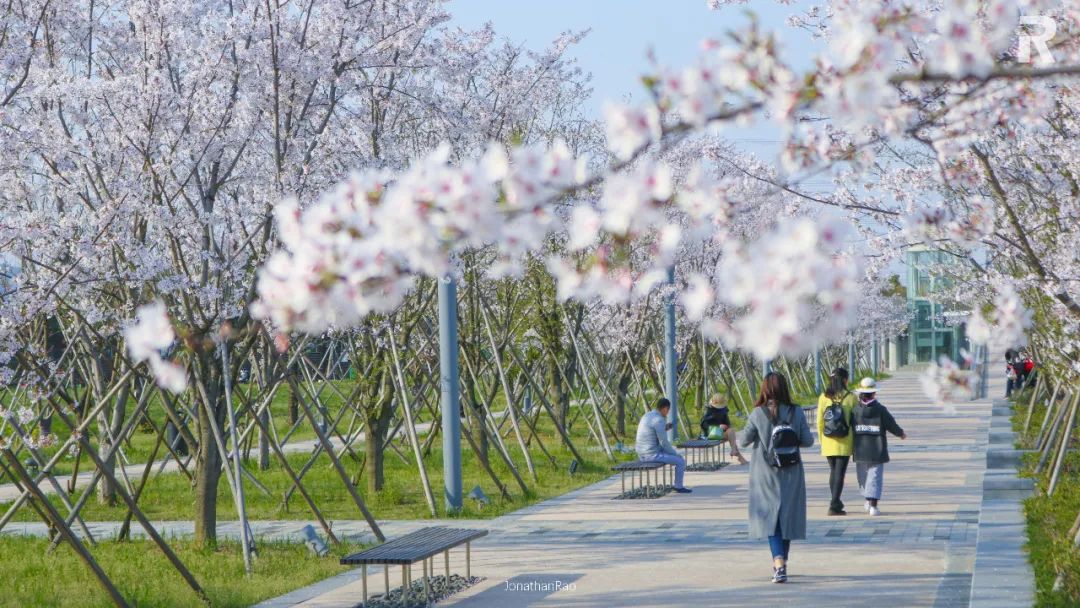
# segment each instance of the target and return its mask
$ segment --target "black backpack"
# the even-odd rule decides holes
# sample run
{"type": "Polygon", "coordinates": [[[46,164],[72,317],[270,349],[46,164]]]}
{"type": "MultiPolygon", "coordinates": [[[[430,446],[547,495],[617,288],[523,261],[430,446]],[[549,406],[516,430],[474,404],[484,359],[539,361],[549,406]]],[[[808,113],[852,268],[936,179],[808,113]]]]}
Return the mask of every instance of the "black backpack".
{"type": "Polygon", "coordinates": [[[823,434],[828,437],[835,438],[844,438],[848,436],[850,432],[850,426],[842,406],[842,400],[848,396],[846,392],[839,401],[835,400],[827,407],[823,410],[823,434]]]}
{"type": "Polygon", "coordinates": [[[794,419],[794,406],[787,405],[791,413],[789,421],[778,420],[773,429],[765,453],[766,460],[772,467],[783,468],[800,463],[799,435],[792,426],[794,419]]]}

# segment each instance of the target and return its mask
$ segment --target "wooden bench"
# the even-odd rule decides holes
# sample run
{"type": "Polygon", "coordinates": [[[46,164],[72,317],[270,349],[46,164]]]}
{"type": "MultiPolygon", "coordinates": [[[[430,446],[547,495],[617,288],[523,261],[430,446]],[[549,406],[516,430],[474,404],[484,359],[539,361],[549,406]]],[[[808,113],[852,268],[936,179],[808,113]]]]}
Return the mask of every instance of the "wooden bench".
{"type": "Polygon", "coordinates": [[[715,464],[717,461],[712,458],[713,453],[720,456],[719,463],[726,463],[726,440],[706,439],[694,439],[679,443],[676,447],[683,450],[685,459],[688,467],[693,464],[715,464]]]}
{"type": "Polygon", "coordinates": [[[622,480],[622,495],[626,495],[626,473],[631,473],[631,491],[635,490],[633,473],[637,473],[638,486],[645,488],[646,496],[651,497],[654,482],[659,482],[662,474],[664,487],[668,485],[668,479],[667,468],[671,465],[656,461],[638,461],[621,463],[612,467],[612,471],[620,471],[622,480]],[[644,484],[642,479],[644,475],[644,484]]]}
{"type": "Polygon", "coordinates": [[[340,563],[344,565],[360,565],[362,572],[362,587],[363,601],[366,605],[368,598],[367,565],[384,565],[384,576],[386,595],[390,593],[389,570],[390,565],[400,565],[402,569],[402,601],[407,602],[412,579],[411,565],[419,561],[423,561],[423,576],[425,600],[430,602],[430,589],[429,576],[433,576],[434,556],[440,553],[444,555],[445,574],[448,587],[450,578],[449,557],[450,550],[464,544],[466,556],[466,578],[471,580],[471,542],[488,534],[488,530],[448,528],[444,527],[426,527],[375,547],[341,558],[340,563]]]}

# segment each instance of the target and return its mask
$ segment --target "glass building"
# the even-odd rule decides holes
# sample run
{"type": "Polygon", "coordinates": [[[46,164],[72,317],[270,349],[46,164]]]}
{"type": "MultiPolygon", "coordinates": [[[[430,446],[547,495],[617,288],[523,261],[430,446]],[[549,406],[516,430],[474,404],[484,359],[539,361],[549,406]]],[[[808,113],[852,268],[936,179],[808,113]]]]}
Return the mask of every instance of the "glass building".
{"type": "Polygon", "coordinates": [[[910,247],[907,253],[907,299],[911,319],[903,350],[907,363],[934,361],[942,354],[959,361],[959,351],[965,340],[965,327],[962,322],[963,316],[947,310],[946,303],[942,301],[942,291],[950,286],[949,279],[930,274],[931,267],[955,263],[955,258],[944,252],[920,246],[910,247]]]}

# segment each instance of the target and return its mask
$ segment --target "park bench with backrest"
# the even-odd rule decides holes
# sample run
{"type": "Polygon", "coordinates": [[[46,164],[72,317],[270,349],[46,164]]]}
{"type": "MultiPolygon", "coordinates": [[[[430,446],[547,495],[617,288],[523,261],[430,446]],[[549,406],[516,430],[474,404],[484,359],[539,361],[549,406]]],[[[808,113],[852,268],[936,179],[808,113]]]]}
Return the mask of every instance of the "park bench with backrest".
{"type": "MultiPolygon", "coordinates": [[[[630,472],[631,492],[635,491],[635,485],[640,488],[644,488],[646,497],[651,497],[654,492],[658,495],[662,489],[668,485],[668,464],[654,461],[637,461],[621,463],[612,467],[613,471],[620,472],[622,480],[622,496],[626,496],[626,474],[630,472]]],[[[674,479],[673,472],[670,479],[674,479]]]]}
{"type": "Polygon", "coordinates": [[[443,553],[446,582],[449,587],[450,578],[449,551],[465,544],[466,560],[466,579],[471,579],[471,542],[488,534],[487,530],[434,527],[426,527],[375,547],[341,558],[340,563],[344,565],[360,565],[362,573],[362,587],[363,601],[366,605],[368,596],[367,565],[383,565],[386,595],[390,593],[389,566],[400,565],[402,569],[402,602],[407,604],[409,591],[412,581],[411,566],[417,562],[423,562],[423,577],[425,600],[430,601],[431,587],[429,577],[433,575],[435,556],[443,553]]]}

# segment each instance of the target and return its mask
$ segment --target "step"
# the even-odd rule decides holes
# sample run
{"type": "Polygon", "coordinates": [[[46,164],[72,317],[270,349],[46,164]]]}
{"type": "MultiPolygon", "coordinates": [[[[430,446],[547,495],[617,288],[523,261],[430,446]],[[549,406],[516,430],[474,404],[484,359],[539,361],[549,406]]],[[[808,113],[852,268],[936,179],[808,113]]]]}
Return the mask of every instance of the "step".
{"type": "Polygon", "coordinates": [[[1012,431],[1012,422],[1010,418],[1001,416],[996,416],[990,419],[990,431],[1012,431]]]}
{"type": "Polygon", "coordinates": [[[987,469],[996,469],[1015,470],[1019,465],[1024,454],[1032,452],[1032,450],[1006,449],[989,449],[986,454],[987,469]]]}
{"type": "Polygon", "coordinates": [[[1011,417],[1014,409],[1010,406],[993,406],[992,409],[992,416],[999,417],[997,416],[1011,417]]]}
{"type": "Polygon", "coordinates": [[[1033,489],[1005,489],[1001,490],[984,490],[983,493],[984,500],[997,500],[1004,499],[1016,501],[1022,501],[1033,495],[1033,489]]]}
{"type": "Polygon", "coordinates": [[[1006,406],[1011,405],[1011,401],[1006,398],[994,398],[991,402],[992,406],[996,407],[999,406],[1006,406]]]}
{"type": "Polygon", "coordinates": [[[1026,490],[1031,492],[1034,488],[1034,478],[1023,478],[1017,477],[1012,471],[997,470],[999,471],[989,471],[984,475],[983,484],[984,491],[1010,491],[1014,490],[1021,491],[1026,490]]]}
{"type": "Polygon", "coordinates": [[[1015,443],[1017,436],[1016,432],[1011,431],[998,430],[989,432],[989,444],[991,445],[991,449],[999,449],[995,446],[1007,446],[1011,447],[1015,443]]]}

